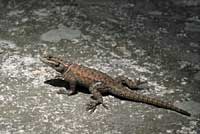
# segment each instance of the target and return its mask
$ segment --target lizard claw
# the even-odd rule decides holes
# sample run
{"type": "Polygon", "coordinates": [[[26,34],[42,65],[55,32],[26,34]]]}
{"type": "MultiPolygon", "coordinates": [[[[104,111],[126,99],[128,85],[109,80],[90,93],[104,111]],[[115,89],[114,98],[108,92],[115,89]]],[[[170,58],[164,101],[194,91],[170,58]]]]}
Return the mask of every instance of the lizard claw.
{"type": "MultiPolygon", "coordinates": [[[[91,101],[93,102],[88,103],[86,109],[86,110],[90,112],[90,114],[94,112],[97,106],[97,105],[101,104],[101,103],[95,102],[91,101]]],[[[103,102],[102,105],[103,107],[107,109],[108,109],[108,106],[104,103],[103,102]]]]}
{"type": "Polygon", "coordinates": [[[104,103],[102,103],[102,106],[107,109],[108,109],[108,106],[104,103]]]}
{"type": "Polygon", "coordinates": [[[96,106],[99,104],[97,102],[93,102],[93,101],[89,103],[86,105],[86,111],[89,111],[90,113],[90,114],[94,112],[96,108],[96,106]]]}
{"type": "Polygon", "coordinates": [[[67,95],[70,96],[76,94],[76,92],[72,90],[68,90],[67,95]]]}
{"type": "Polygon", "coordinates": [[[75,93],[75,92],[71,90],[59,89],[57,92],[57,94],[65,94],[69,96],[76,94],[75,93]]]}
{"type": "Polygon", "coordinates": [[[60,94],[67,94],[67,91],[63,89],[60,89],[55,93],[60,94]]]}

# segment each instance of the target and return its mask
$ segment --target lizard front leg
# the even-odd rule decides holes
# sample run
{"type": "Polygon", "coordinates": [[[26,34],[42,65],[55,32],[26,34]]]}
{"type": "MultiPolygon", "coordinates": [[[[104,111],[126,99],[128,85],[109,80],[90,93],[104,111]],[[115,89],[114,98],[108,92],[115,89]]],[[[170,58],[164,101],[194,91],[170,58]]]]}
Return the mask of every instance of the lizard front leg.
{"type": "Polygon", "coordinates": [[[60,90],[56,92],[59,94],[67,94],[68,96],[76,94],[77,90],[76,92],[76,77],[72,74],[74,73],[69,72],[65,74],[64,75],[64,80],[69,82],[69,90],[64,89],[60,89],[60,90]]]}
{"type": "Polygon", "coordinates": [[[59,89],[57,92],[57,94],[67,94],[68,96],[76,94],[76,86],[75,82],[69,82],[69,90],[67,89],[59,89]]]}
{"type": "Polygon", "coordinates": [[[94,84],[90,87],[89,86],[89,90],[92,94],[91,98],[94,99],[88,103],[86,109],[88,111],[90,111],[90,113],[93,113],[98,105],[102,104],[107,110],[107,106],[103,103],[103,98],[101,93],[101,89],[105,89],[105,85],[100,82],[97,82],[94,84]]]}
{"type": "Polygon", "coordinates": [[[137,89],[139,85],[146,83],[148,82],[146,81],[141,81],[141,79],[134,79],[132,80],[124,76],[119,76],[114,79],[121,84],[126,86],[131,89],[137,89]]]}

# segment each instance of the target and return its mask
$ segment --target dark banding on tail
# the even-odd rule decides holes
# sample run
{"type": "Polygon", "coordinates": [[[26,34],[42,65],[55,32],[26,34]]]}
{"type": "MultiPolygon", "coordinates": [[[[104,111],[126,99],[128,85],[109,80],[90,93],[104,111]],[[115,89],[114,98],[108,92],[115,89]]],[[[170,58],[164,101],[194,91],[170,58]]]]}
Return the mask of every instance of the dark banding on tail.
{"type": "Polygon", "coordinates": [[[187,116],[191,116],[192,115],[188,112],[177,107],[172,104],[172,103],[160,100],[155,98],[149,97],[145,95],[140,94],[134,91],[126,89],[120,89],[122,90],[117,89],[115,90],[113,90],[112,94],[121,98],[123,98],[131,101],[140,102],[148,104],[161,108],[169,109],[170,110],[175,111],[182,114],[187,116]]]}
{"type": "Polygon", "coordinates": [[[140,98],[139,96],[140,100],[138,101],[145,103],[158,107],[167,109],[172,110],[187,116],[191,116],[192,115],[188,112],[173,105],[172,103],[163,101],[158,99],[149,97],[143,95],[142,94],[140,98]]]}

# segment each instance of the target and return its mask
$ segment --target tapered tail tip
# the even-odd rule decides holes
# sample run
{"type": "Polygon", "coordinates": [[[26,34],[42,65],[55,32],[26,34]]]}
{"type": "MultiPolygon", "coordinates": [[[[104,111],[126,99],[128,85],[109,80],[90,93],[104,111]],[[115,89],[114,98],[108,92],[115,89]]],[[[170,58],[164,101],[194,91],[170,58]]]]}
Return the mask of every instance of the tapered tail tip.
{"type": "Polygon", "coordinates": [[[191,116],[191,113],[185,111],[184,114],[187,116],[191,116]]]}
{"type": "Polygon", "coordinates": [[[188,112],[184,110],[180,109],[176,112],[178,112],[187,116],[191,116],[191,113],[188,112]]]}

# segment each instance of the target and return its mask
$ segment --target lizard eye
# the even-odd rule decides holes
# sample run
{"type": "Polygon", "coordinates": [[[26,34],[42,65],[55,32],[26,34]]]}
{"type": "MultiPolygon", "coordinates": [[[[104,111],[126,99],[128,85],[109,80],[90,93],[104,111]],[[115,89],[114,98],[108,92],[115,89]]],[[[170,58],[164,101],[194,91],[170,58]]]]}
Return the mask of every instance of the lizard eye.
{"type": "Polygon", "coordinates": [[[47,57],[50,59],[53,57],[50,55],[47,57]]]}
{"type": "Polygon", "coordinates": [[[55,65],[55,67],[59,67],[60,64],[59,63],[55,65]]]}

